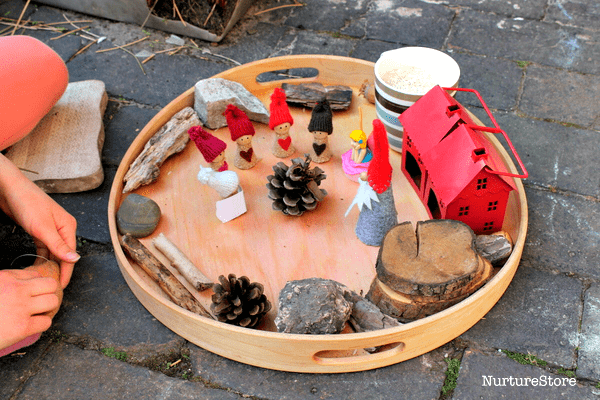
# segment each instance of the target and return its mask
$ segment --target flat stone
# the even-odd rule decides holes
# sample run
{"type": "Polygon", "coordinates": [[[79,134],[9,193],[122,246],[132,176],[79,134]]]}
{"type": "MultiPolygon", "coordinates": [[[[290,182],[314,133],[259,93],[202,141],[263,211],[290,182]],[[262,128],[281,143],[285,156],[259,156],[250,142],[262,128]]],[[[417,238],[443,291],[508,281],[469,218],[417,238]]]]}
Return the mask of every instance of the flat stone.
{"type": "Polygon", "coordinates": [[[39,365],[39,371],[26,382],[18,396],[19,400],[40,399],[62,399],[66,400],[87,399],[97,399],[116,400],[129,399],[148,400],[160,398],[169,400],[194,399],[220,400],[225,399],[239,399],[238,395],[225,389],[210,388],[199,382],[191,382],[177,378],[171,378],[161,373],[135,366],[107,357],[96,351],[82,350],[72,345],[64,343],[56,343],[39,365]]]}
{"type": "Polygon", "coordinates": [[[578,377],[594,380],[596,381],[600,380],[600,285],[595,284],[586,290],[581,328],[578,363],[576,372],[578,377]]]}
{"type": "Polygon", "coordinates": [[[326,0],[322,1],[314,0],[309,0],[301,7],[295,7],[285,21],[285,25],[294,27],[300,29],[309,29],[321,31],[337,32],[345,26],[348,21],[352,20],[366,12],[369,2],[363,1],[342,2],[334,0],[326,0]]]}
{"type": "Polygon", "coordinates": [[[279,45],[272,55],[273,56],[312,54],[350,56],[354,46],[354,42],[345,38],[339,38],[329,34],[302,30],[295,32],[289,32],[281,38],[279,45]]]}
{"type": "Polygon", "coordinates": [[[223,113],[229,104],[233,104],[245,112],[249,119],[255,121],[268,124],[269,120],[269,112],[259,99],[257,98],[239,83],[220,78],[212,78],[199,81],[195,84],[194,101],[194,108],[204,126],[210,129],[217,129],[228,125],[223,113]]]}
{"type": "Polygon", "coordinates": [[[452,398],[464,400],[495,399],[546,399],[550,400],[559,399],[597,399],[594,388],[577,382],[565,375],[550,373],[543,369],[532,365],[523,365],[509,358],[502,353],[495,355],[489,355],[467,348],[462,359],[458,380],[452,398]]]}
{"type": "Polygon", "coordinates": [[[575,73],[563,70],[532,65],[527,70],[520,107],[522,111],[533,117],[560,121],[586,127],[592,127],[594,123],[600,116],[600,104],[597,100],[600,96],[600,76],[575,73]]]}
{"type": "Polygon", "coordinates": [[[345,299],[337,283],[331,280],[318,278],[311,278],[302,280],[287,282],[279,294],[279,302],[278,313],[275,319],[275,323],[279,332],[285,333],[308,334],[331,334],[341,332],[352,311],[352,304],[345,299]]]}
{"type": "Polygon", "coordinates": [[[591,0],[562,0],[549,2],[547,6],[545,20],[554,21],[567,25],[593,29],[598,27],[598,22],[600,19],[600,5],[598,2],[591,0]]]}
{"type": "Polygon", "coordinates": [[[30,371],[34,368],[36,363],[42,356],[50,344],[50,340],[47,335],[43,335],[35,344],[21,349],[11,354],[0,358],[0,371],[3,371],[0,375],[0,398],[5,399],[9,399],[27,379],[30,371]]]}
{"type": "Polygon", "coordinates": [[[286,28],[281,26],[275,26],[271,24],[262,23],[258,23],[237,40],[235,46],[220,46],[212,50],[212,52],[232,59],[242,64],[261,59],[270,57],[272,53],[276,51],[277,46],[282,37],[285,33],[286,28]],[[239,50],[244,48],[244,52],[239,50]]]}
{"type": "Polygon", "coordinates": [[[123,200],[117,212],[116,219],[118,229],[121,234],[129,234],[134,237],[138,238],[148,236],[154,231],[158,224],[161,216],[161,210],[157,203],[151,199],[141,195],[131,193],[123,200]]]}
{"type": "Polygon", "coordinates": [[[405,399],[424,400],[438,399],[445,377],[445,364],[442,353],[436,351],[390,366],[372,370],[340,374],[319,374],[297,373],[270,370],[244,364],[221,357],[194,345],[190,345],[190,358],[194,366],[194,374],[214,385],[230,388],[234,391],[258,398],[265,399],[303,400],[310,399],[341,399],[352,400],[375,399],[397,399],[400,392],[405,399]]]}
{"type": "Polygon", "coordinates": [[[576,279],[540,271],[520,265],[513,280],[503,296],[484,318],[461,336],[461,338],[485,347],[504,349],[525,354],[530,353],[541,359],[566,368],[573,368],[575,364],[575,348],[579,345],[578,334],[579,316],[581,315],[582,305],[580,299],[583,288],[581,282],[576,279]]]}
{"type": "Polygon", "coordinates": [[[352,57],[353,57],[373,62],[377,61],[382,53],[386,51],[395,49],[403,47],[397,44],[379,40],[366,40],[364,41],[359,41],[356,46],[352,53],[352,57]]]}
{"type": "Polygon", "coordinates": [[[544,15],[545,8],[547,5],[547,0],[513,0],[509,1],[479,0],[454,0],[451,5],[468,7],[468,8],[480,11],[493,13],[510,17],[525,17],[525,18],[541,20],[544,15]]]}

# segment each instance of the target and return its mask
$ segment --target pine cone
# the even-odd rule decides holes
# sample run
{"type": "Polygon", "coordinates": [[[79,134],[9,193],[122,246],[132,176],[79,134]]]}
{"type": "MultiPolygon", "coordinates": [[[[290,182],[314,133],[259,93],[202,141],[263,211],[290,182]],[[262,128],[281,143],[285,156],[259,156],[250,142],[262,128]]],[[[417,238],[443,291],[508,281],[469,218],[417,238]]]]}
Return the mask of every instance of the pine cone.
{"type": "Polygon", "coordinates": [[[233,274],[229,274],[227,278],[222,275],[218,278],[220,283],[215,283],[213,286],[214,293],[212,299],[211,309],[219,321],[244,327],[252,328],[256,326],[264,315],[271,309],[271,304],[263,293],[264,289],[263,285],[255,282],[251,284],[248,277],[244,276],[238,278],[233,274]]]}
{"type": "Polygon", "coordinates": [[[305,211],[316,209],[317,205],[327,194],[325,190],[318,187],[322,181],[326,178],[325,172],[318,167],[310,169],[310,157],[307,153],[305,161],[301,158],[296,158],[292,159],[292,164],[289,168],[285,163],[280,162],[272,167],[276,175],[269,175],[267,178],[269,182],[266,186],[269,190],[268,197],[273,200],[272,208],[282,212],[287,215],[301,216],[305,211]]]}

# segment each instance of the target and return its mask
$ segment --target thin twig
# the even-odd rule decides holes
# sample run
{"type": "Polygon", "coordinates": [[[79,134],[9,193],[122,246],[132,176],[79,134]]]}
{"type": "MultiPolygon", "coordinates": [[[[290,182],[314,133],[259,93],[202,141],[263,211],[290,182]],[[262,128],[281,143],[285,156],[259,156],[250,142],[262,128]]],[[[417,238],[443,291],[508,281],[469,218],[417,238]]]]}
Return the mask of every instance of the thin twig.
{"type": "Polygon", "coordinates": [[[85,51],[91,46],[96,43],[97,43],[97,40],[94,40],[83,47],[70,57],[68,61],[66,62],[70,62],[72,60],[77,56],[85,51]]]}
{"type": "Polygon", "coordinates": [[[187,46],[181,46],[168,53],[169,56],[170,54],[170,56],[175,54],[181,50],[185,47],[187,46]]]}
{"type": "Polygon", "coordinates": [[[184,21],[182,16],[177,5],[175,0],[173,0],[173,3],[174,9],[179,17],[179,18],[185,28],[187,25],[185,21],[184,21]]]}
{"type": "Polygon", "coordinates": [[[21,13],[17,21],[16,25],[13,30],[11,34],[12,35],[14,35],[17,29],[17,28],[20,24],[23,16],[30,2],[30,0],[27,0],[27,1],[21,12],[21,13]]]}
{"type": "MultiPolygon", "coordinates": [[[[74,23],[78,21],[70,21],[68,17],[63,13],[63,17],[67,22],[68,23],[72,26],[76,28],[80,28],[74,23]]],[[[91,35],[95,37],[95,38],[99,38],[100,36],[88,31],[85,31],[86,33],[91,35]]],[[[94,22],[92,21],[91,21],[89,22],[94,22]]]]}
{"type": "Polygon", "coordinates": [[[150,60],[155,57],[155,54],[152,54],[149,56],[140,63],[144,64],[150,60]]]}
{"type": "Polygon", "coordinates": [[[159,54],[167,52],[176,51],[174,50],[179,50],[184,47],[187,47],[184,45],[182,46],[180,46],[172,48],[165,49],[158,51],[155,52],[155,54],[159,54]]]}
{"type": "Polygon", "coordinates": [[[155,0],[152,6],[149,10],[148,14],[145,19],[143,23],[141,25],[141,29],[143,29],[147,21],[152,13],[153,10],[155,6],[158,2],[158,0],[155,0]]]}
{"type": "Polygon", "coordinates": [[[203,26],[206,27],[207,24],[212,15],[215,10],[217,4],[216,0],[211,10],[205,21],[203,26]]]}
{"type": "Polygon", "coordinates": [[[89,28],[89,26],[84,26],[86,27],[81,27],[67,32],[63,34],[56,37],[51,38],[50,40],[54,40],[59,39],[66,36],[79,31],[83,30],[87,28],[89,28]]]}
{"type": "Polygon", "coordinates": [[[118,49],[122,49],[125,47],[132,46],[130,45],[136,44],[145,40],[149,38],[148,36],[142,38],[124,45],[117,45],[117,46],[112,48],[106,49],[97,50],[96,53],[98,53],[110,51],[118,49]]]}
{"type": "Polygon", "coordinates": [[[254,14],[254,16],[260,15],[261,14],[279,9],[290,7],[303,6],[305,5],[300,3],[297,3],[293,4],[283,5],[260,11],[254,14]]]}

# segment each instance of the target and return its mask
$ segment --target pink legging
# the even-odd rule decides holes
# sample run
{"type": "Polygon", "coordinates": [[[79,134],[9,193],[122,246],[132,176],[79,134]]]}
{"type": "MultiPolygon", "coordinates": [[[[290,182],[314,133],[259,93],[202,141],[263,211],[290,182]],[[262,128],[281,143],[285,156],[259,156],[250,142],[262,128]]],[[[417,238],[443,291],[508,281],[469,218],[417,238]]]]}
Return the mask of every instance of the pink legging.
{"type": "MultiPolygon", "coordinates": [[[[27,135],[50,110],[63,94],[68,84],[68,72],[65,64],[57,53],[39,40],[26,36],[0,37],[0,150],[7,148],[27,135]]],[[[40,334],[35,334],[5,349],[0,349],[0,357],[32,344],[39,339],[40,334]]]]}
{"type": "Polygon", "coordinates": [[[9,36],[0,38],[0,150],[7,148],[27,135],[50,110],[63,94],[68,84],[68,73],[67,68],[60,56],[49,47],[40,41],[28,36],[9,36]]]}

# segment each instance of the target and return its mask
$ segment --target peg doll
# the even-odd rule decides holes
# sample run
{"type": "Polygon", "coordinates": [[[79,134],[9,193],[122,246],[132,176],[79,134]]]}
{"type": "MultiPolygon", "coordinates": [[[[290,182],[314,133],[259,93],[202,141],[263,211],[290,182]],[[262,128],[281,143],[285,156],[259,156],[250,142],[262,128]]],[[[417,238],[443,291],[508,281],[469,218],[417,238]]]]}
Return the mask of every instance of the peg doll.
{"type": "Polygon", "coordinates": [[[309,124],[308,129],[313,135],[313,143],[311,149],[311,159],[317,163],[324,163],[330,160],[332,156],[332,153],[329,144],[328,136],[332,134],[333,130],[332,119],[332,112],[329,103],[325,98],[316,104],[312,111],[311,119],[309,124]]]}
{"type": "Polygon", "coordinates": [[[289,133],[290,129],[294,122],[287,105],[285,92],[280,88],[275,88],[275,89],[271,96],[270,113],[269,128],[275,132],[275,139],[272,148],[272,154],[279,158],[283,158],[291,156],[296,150],[292,143],[291,137],[289,133]]]}
{"type": "Polygon", "coordinates": [[[238,168],[243,170],[252,168],[257,164],[259,160],[252,147],[252,140],[255,133],[254,127],[245,113],[233,104],[229,104],[224,113],[226,118],[232,141],[236,141],[237,147],[236,154],[234,158],[234,165],[238,168]]]}
{"type": "Polygon", "coordinates": [[[228,170],[228,165],[225,156],[226,143],[205,130],[200,126],[194,126],[188,130],[189,136],[203,156],[206,162],[208,162],[213,170],[217,172],[228,170]]]}

